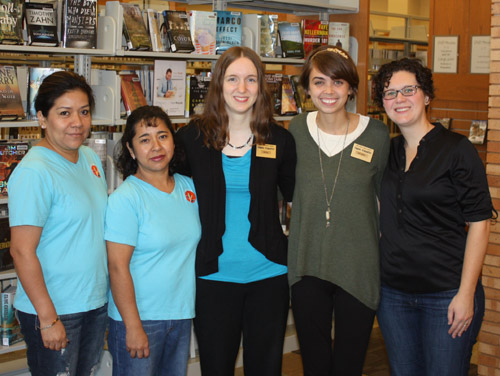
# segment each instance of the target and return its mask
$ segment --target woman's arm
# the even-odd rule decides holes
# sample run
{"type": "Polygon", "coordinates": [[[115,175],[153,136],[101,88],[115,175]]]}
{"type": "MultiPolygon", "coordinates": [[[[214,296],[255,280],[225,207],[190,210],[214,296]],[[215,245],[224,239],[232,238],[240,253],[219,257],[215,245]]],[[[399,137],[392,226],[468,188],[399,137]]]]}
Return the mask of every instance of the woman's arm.
{"type": "Polygon", "coordinates": [[[458,292],[453,299],[448,308],[448,324],[451,325],[448,333],[454,338],[458,335],[460,337],[464,331],[468,328],[472,319],[474,310],[474,295],[479,276],[480,276],[489,238],[490,224],[489,220],[469,223],[469,228],[467,238],[460,286],[458,292]]]}
{"type": "Polygon", "coordinates": [[[132,358],[138,358],[149,357],[149,348],[148,337],[144,331],[137,307],[134,286],[129,267],[134,247],[129,245],[107,241],[108,265],[111,289],[114,301],[120,313],[126,329],[126,342],[127,350],[130,354],[132,358]]]}
{"type": "Polygon", "coordinates": [[[37,313],[39,319],[42,339],[45,347],[54,350],[59,350],[66,347],[68,341],[66,335],[64,325],[57,319],[58,315],[48,292],[39,260],[36,254],[36,251],[41,237],[42,227],[30,226],[15,226],[11,228],[11,246],[10,251],[14,261],[16,271],[22,286],[34,307],[37,313]]]}

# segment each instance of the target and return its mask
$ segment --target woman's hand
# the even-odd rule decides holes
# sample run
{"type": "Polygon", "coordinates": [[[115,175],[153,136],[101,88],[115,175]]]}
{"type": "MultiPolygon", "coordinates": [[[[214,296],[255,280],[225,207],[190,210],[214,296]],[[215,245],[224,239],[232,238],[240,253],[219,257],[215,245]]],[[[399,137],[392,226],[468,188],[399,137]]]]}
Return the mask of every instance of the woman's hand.
{"type": "MultiPolygon", "coordinates": [[[[67,338],[66,333],[64,326],[59,319],[54,325],[50,327],[45,329],[39,329],[41,333],[42,340],[45,347],[51,350],[59,351],[60,350],[66,348],[68,342],[69,342],[67,338]]],[[[41,325],[41,328],[45,326],[41,325]]]]}
{"type": "Polygon", "coordinates": [[[471,323],[473,317],[474,309],[474,295],[468,297],[463,294],[459,291],[452,300],[448,308],[448,325],[452,325],[451,326],[448,332],[452,337],[452,338],[461,337],[464,332],[468,329],[471,323]]]}
{"type": "Polygon", "coordinates": [[[126,346],[127,350],[132,358],[136,357],[140,359],[149,357],[149,347],[148,338],[145,332],[142,327],[131,329],[127,329],[126,334],[126,346]]]}

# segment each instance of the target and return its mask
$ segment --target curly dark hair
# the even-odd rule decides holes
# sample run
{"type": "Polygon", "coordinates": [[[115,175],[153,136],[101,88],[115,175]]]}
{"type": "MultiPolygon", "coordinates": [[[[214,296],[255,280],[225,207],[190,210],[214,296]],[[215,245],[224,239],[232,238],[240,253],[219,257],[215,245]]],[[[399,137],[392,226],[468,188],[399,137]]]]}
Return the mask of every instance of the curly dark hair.
{"type": "Polygon", "coordinates": [[[183,159],[183,152],[171,122],[167,114],[159,106],[143,106],[134,110],[127,119],[125,130],[120,143],[121,147],[115,152],[115,161],[117,169],[122,175],[123,179],[136,173],[138,166],[137,162],[131,155],[127,145],[133,149],[132,141],[136,134],[136,129],[137,125],[143,125],[149,127],[158,127],[158,121],[163,121],[172,134],[175,148],[173,157],[169,164],[169,175],[173,175],[177,170],[183,159]]]}
{"type": "Polygon", "coordinates": [[[424,94],[431,100],[435,98],[432,74],[432,70],[424,66],[423,66],[419,59],[404,58],[382,65],[373,79],[374,87],[373,99],[378,106],[383,107],[383,100],[382,95],[388,86],[393,74],[400,71],[404,71],[412,73],[415,75],[417,82],[424,94]]]}

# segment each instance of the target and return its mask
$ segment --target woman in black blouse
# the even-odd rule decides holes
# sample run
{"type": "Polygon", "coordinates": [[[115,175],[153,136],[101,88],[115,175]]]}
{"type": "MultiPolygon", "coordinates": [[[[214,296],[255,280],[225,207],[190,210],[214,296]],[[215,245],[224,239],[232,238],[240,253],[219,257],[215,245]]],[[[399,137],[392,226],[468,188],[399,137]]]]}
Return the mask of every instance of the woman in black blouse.
{"type": "Polygon", "coordinates": [[[401,130],[401,135],[392,140],[389,160],[382,184],[381,195],[381,239],[380,243],[382,287],[378,318],[389,356],[392,375],[414,376],[452,376],[467,375],[473,345],[479,332],[484,313],[484,292],[479,279],[489,236],[489,221],[493,210],[484,167],[473,145],[463,136],[449,131],[440,125],[429,123],[426,114],[426,108],[434,97],[434,90],[431,71],[416,60],[404,59],[383,65],[375,79],[375,98],[401,130]]]}

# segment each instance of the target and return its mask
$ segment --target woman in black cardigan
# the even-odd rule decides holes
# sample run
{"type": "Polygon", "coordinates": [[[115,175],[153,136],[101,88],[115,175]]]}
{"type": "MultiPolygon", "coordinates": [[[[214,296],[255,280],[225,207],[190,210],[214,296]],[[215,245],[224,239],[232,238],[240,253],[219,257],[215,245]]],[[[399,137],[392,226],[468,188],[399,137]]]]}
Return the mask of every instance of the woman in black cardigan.
{"type": "Polygon", "coordinates": [[[257,54],[249,48],[233,47],[225,52],[217,62],[205,103],[204,113],[178,132],[186,153],[186,174],[193,176],[198,198],[202,232],[196,258],[197,288],[195,329],[199,346],[202,375],[233,375],[240,342],[243,336],[245,376],[281,375],[282,352],[289,301],[286,260],[287,240],[283,233],[279,220],[278,199],[278,187],[287,202],[292,200],[296,159],[294,138],[284,129],[274,124],[272,100],[266,85],[263,66],[257,54]]]}

